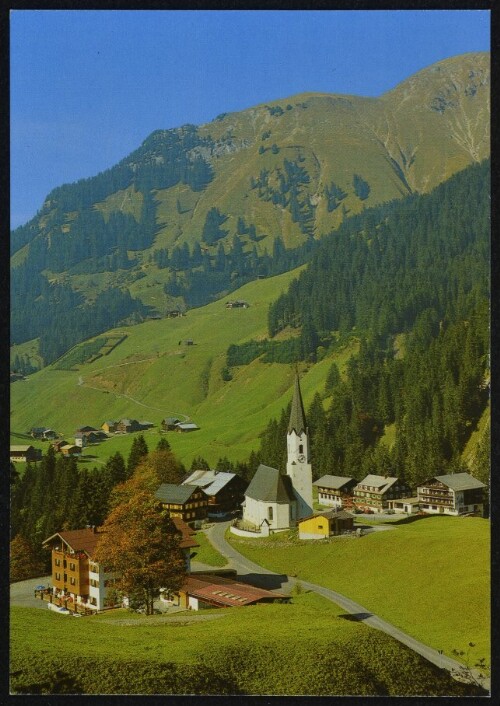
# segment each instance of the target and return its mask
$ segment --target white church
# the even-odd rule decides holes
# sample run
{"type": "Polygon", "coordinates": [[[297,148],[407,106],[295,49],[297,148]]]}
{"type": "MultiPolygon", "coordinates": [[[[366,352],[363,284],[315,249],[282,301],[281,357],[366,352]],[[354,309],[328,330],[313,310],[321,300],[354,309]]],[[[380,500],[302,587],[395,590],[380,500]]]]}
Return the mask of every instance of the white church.
{"type": "Polygon", "coordinates": [[[243,524],[252,525],[262,533],[267,535],[270,531],[283,530],[295,526],[299,520],[313,514],[312,477],[308,432],[298,376],[296,376],[290,417],[287,434],[287,459],[286,472],[260,464],[246,492],[243,507],[243,524]]]}

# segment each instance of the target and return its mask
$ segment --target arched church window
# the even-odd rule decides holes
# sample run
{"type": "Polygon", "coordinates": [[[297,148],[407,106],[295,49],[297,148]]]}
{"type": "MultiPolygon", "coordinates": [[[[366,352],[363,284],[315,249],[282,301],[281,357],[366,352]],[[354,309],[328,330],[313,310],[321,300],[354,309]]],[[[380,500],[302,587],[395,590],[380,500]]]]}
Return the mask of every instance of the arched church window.
{"type": "Polygon", "coordinates": [[[299,446],[299,454],[302,454],[303,452],[303,446],[301,443],[299,446]]]}
{"type": "Polygon", "coordinates": [[[270,507],[268,509],[268,520],[273,520],[273,509],[274,508],[270,507]]]}

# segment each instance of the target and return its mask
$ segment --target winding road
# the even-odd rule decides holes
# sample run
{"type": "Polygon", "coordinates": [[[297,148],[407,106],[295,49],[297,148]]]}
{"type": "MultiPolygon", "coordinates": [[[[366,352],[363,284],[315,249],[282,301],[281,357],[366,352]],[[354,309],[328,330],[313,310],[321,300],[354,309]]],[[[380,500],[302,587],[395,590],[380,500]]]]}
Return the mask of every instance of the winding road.
{"type": "MultiPolygon", "coordinates": [[[[335,591],[300,579],[300,583],[303,588],[314,592],[333,602],[349,613],[357,620],[386,633],[440,668],[446,669],[456,678],[463,669],[464,665],[417,640],[390,623],[384,620],[354,601],[335,591]]],[[[266,588],[286,593],[290,592],[297,580],[293,577],[277,574],[251,561],[245,557],[226,541],[225,533],[231,522],[225,522],[216,524],[206,530],[206,534],[212,544],[229,561],[229,568],[235,569],[239,576],[243,581],[247,576],[249,581],[266,588]]],[[[490,690],[490,679],[486,678],[479,679],[479,673],[474,669],[473,674],[486,690],[490,690]]]]}

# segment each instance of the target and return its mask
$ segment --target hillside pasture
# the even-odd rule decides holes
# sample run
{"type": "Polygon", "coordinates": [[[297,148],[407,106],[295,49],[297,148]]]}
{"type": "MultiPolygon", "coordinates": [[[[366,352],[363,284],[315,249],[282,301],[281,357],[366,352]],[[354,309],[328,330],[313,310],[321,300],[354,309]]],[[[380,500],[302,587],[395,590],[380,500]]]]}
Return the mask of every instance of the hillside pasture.
{"type": "Polygon", "coordinates": [[[331,603],[313,594],[305,593],[294,597],[292,604],[277,604],[203,611],[199,614],[178,613],[170,617],[152,616],[148,619],[120,610],[78,620],[34,608],[13,608],[11,615],[11,666],[13,690],[19,692],[53,680],[58,669],[74,691],[86,693],[190,693],[368,695],[448,695],[471,694],[471,689],[452,680],[449,676],[391,638],[362,624],[345,620],[341,611],[331,603]]]}
{"type": "Polygon", "coordinates": [[[489,552],[490,524],[482,518],[428,516],[391,523],[394,531],[374,532],[360,538],[339,537],[325,542],[290,541],[283,543],[278,535],[268,540],[241,539],[228,534],[231,544],[249,559],[278,573],[290,574],[344,594],[424,643],[451,656],[454,649],[466,651],[468,643],[473,642],[472,658],[485,657],[489,662],[490,646],[490,560],[489,552]]]}
{"type": "MultiPolygon", "coordinates": [[[[159,438],[158,428],[162,418],[169,416],[189,417],[200,427],[199,431],[187,434],[168,433],[168,438],[174,451],[184,463],[189,464],[194,456],[202,455],[212,464],[224,455],[235,461],[247,458],[251,450],[259,447],[259,435],[271,417],[278,417],[290,400],[295,370],[293,365],[267,364],[258,361],[232,369],[232,380],[223,383],[221,375],[229,345],[267,336],[267,307],[299,273],[300,269],[286,274],[250,283],[228,297],[207,306],[189,311],[185,317],[151,321],[101,334],[105,339],[126,333],[128,337],[108,354],[91,363],[82,363],[77,370],[58,370],[50,366],[31,376],[19,386],[13,384],[11,427],[13,434],[24,433],[33,426],[50,426],[71,442],[76,428],[86,424],[99,428],[105,420],[126,417],[152,421],[156,430],[147,433],[148,445],[155,446],[159,438]],[[235,298],[245,299],[250,305],[248,309],[225,309],[225,302],[235,298]],[[185,345],[191,339],[195,345],[185,345]]],[[[306,406],[311,402],[316,391],[322,391],[329,367],[334,359],[342,370],[357,344],[353,343],[342,350],[328,353],[321,362],[313,366],[302,365],[301,385],[306,406]]],[[[95,456],[101,462],[117,451],[127,455],[132,443],[133,435],[120,435],[84,450],[83,457],[90,466],[95,456]]]]}

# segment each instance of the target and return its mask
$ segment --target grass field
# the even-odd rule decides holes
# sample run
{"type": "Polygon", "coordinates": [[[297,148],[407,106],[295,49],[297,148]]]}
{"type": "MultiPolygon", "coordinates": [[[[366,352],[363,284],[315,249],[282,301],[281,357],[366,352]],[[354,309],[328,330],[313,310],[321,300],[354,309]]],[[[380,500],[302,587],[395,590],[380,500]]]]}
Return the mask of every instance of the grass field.
{"type": "Polygon", "coordinates": [[[34,608],[13,608],[11,614],[11,668],[17,684],[48,681],[57,669],[78,680],[84,693],[219,693],[237,693],[260,694],[464,694],[464,689],[444,673],[389,637],[362,624],[344,619],[342,612],[331,603],[314,594],[305,593],[294,597],[293,604],[277,604],[204,611],[200,613],[177,613],[169,623],[161,616],[142,617],[120,610],[78,620],[34,608]],[[172,674],[180,669],[185,678],[172,685],[163,670],[172,674]]]}
{"type": "Polygon", "coordinates": [[[198,531],[194,539],[199,543],[199,547],[194,548],[192,553],[195,553],[194,560],[210,566],[219,567],[227,566],[227,561],[213,546],[208,539],[203,531],[198,531]]]}
{"type": "Polygon", "coordinates": [[[372,533],[360,539],[339,538],[323,544],[293,541],[283,546],[279,534],[268,540],[247,540],[228,535],[233,546],[251,560],[279,573],[288,573],[332,589],[344,594],[421,641],[450,655],[453,649],[465,650],[469,642],[474,642],[473,656],[490,658],[490,589],[489,550],[490,528],[488,520],[478,518],[427,517],[410,522],[396,523],[396,530],[372,533]]]}
{"type": "MultiPolygon", "coordinates": [[[[185,318],[148,321],[122,330],[128,337],[109,354],[91,363],[78,366],[76,370],[57,370],[52,366],[11,385],[11,444],[22,443],[19,437],[35,426],[46,426],[55,429],[71,443],[76,428],[86,424],[99,428],[105,420],[126,417],[152,421],[158,427],[162,418],[169,416],[188,416],[200,426],[200,431],[188,434],[170,434],[168,438],[174,451],[184,463],[190,464],[193,457],[203,455],[212,464],[224,455],[235,461],[245,459],[259,444],[259,435],[271,417],[278,417],[291,398],[295,370],[293,365],[267,364],[255,361],[249,365],[233,369],[233,380],[224,383],[220,377],[229,344],[266,336],[268,306],[298,274],[297,270],[280,276],[250,283],[228,297],[207,306],[189,311],[185,318]],[[247,300],[251,306],[247,309],[226,310],[225,300],[236,297],[247,300]],[[195,345],[187,346],[182,343],[191,338],[195,345]]],[[[311,402],[315,392],[323,390],[325,377],[334,358],[343,371],[347,360],[357,348],[355,343],[314,365],[301,367],[301,385],[306,406],[311,402]]],[[[114,437],[101,444],[85,449],[83,456],[89,466],[97,459],[103,461],[118,450],[126,456],[132,443],[132,435],[114,437]]],[[[154,430],[145,437],[155,446],[160,436],[154,430]]]]}

